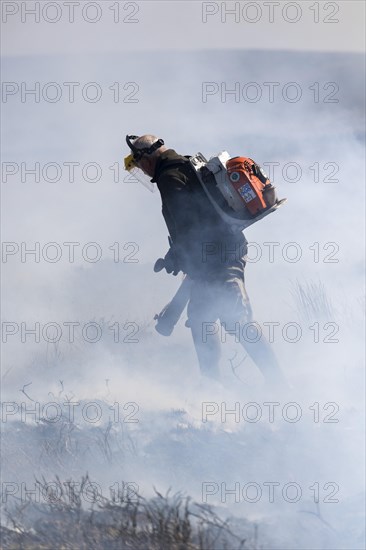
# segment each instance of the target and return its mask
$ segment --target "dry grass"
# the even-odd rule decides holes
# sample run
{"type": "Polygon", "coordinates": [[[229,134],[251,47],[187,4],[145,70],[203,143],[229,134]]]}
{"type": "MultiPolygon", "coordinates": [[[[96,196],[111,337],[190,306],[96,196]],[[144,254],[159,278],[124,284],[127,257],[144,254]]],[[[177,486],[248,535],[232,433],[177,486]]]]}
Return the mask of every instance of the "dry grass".
{"type": "Polygon", "coordinates": [[[335,319],[335,311],[332,303],[327,294],[325,286],[321,281],[301,282],[297,279],[291,291],[292,296],[295,302],[298,314],[303,319],[307,321],[312,321],[316,319],[335,319]]]}
{"type": "MultiPolygon", "coordinates": [[[[114,494],[111,498],[106,498],[96,492],[88,498],[93,501],[86,510],[83,504],[83,495],[90,482],[88,476],[84,476],[79,484],[65,484],[57,477],[53,481],[54,493],[47,492],[47,502],[41,504],[32,502],[17,504],[6,510],[7,526],[1,529],[2,550],[91,550],[95,549],[106,550],[238,550],[250,548],[245,541],[231,531],[229,523],[220,519],[209,507],[191,503],[190,499],[178,493],[172,496],[162,495],[155,490],[156,496],[148,501],[138,494],[127,497],[114,494]]],[[[39,482],[42,488],[50,486],[44,478],[39,482]]]]}

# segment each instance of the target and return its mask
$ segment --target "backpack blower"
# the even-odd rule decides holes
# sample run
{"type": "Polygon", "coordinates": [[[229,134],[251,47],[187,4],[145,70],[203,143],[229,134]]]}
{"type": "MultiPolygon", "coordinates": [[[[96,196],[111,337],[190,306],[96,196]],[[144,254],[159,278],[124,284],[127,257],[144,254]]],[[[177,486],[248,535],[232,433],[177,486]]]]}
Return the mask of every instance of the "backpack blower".
{"type": "Polygon", "coordinates": [[[207,161],[203,155],[199,153],[189,159],[192,166],[207,196],[221,217],[235,231],[241,231],[274,211],[284,203],[286,199],[278,200],[275,188],[261,168],[256,162],[247,157],[230,157],[229,153],[225,151],[207,161]]]}

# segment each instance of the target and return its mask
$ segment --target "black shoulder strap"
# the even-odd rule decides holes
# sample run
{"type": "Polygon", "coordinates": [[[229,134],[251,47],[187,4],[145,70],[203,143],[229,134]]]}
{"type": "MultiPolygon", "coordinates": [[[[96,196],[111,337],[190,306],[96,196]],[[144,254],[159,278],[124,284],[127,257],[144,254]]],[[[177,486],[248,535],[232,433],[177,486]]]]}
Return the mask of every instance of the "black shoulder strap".
{"type": "Polygon", "coordinates": [[[162,170],[164,171],[173,168],[178,167],[176,168],[181,168],[185,176],[187,176],[189,183],[189,187],[192,189],[196,187],[196,185],[201,186],[196,173],[189,161],[191,157],[190,155],[186,155],[179,158],[169,160],[165,160],[162,170]]]}

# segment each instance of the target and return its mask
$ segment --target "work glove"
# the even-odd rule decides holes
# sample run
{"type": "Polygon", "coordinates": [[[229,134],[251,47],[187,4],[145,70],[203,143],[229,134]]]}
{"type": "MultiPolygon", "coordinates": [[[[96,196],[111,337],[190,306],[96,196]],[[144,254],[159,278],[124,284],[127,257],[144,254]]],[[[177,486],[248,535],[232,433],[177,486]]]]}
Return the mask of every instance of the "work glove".
{"type": "Polygon", "coordinates": [[[159,272],[164,269],[170,274],[172,273],[175,277],[181,269],[179,265],[179,259],[176,247],[174,245],[170,237],[169,236],[169,241],[170,247],[167,253],[164,258],[159,258],[156,262],[154,266],[154,271],[159,272]]]}
{"type": "Polygon", "coordinates": [[[164,258],[164,266],[168,274],[172,273],[175,276],[179,273],[180,269],[178,256],[174,246],[171,246],[164,258]]]}

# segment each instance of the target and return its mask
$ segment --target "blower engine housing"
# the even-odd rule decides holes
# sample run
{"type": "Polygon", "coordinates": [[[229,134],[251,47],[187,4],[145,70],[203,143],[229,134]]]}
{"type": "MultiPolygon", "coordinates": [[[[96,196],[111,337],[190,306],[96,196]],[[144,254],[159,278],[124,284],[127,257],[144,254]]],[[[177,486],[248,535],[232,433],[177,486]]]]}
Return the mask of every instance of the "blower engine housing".
{"type": "Polygon", "coordinates": [[[223,219],[232,227],[233,231],[241,230],[258,221],[275,210],[284,203],[286,199],[278,200],[275,188],[258,164],[248,157],[231,157],[226,150],[207,160],[200,152],[190,158],[191,164],[205,192],[215,208],[223,219]]]}

